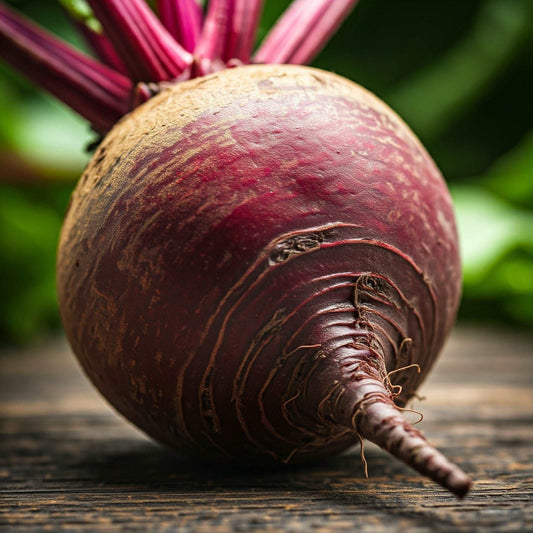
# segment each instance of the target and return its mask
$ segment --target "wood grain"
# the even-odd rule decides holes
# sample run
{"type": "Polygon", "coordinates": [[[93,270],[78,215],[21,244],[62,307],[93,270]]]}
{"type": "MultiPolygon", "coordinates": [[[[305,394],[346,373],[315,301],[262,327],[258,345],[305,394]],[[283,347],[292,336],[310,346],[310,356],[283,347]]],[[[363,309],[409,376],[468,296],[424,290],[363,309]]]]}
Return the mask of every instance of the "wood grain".
{"type": "Polygon", "coordinates": [[[358,449],[313,466],[261,470],[198,464],[151,442],[111,410],[82,375],[63,338],[34,349],[0,353],[0,531],[165,531],[198,532],[247,531],[303,531],[322,532],[355,530],[359,532],[428,531],[533,531],[533,339],[509,333],[476,329],[459,329],[453,336],[433,374],[421,392],[428,397],[413,406],[425,413],[421,428],[442,451],[472,475],[476,482],[471,494],[462,502],[415,474],[376,447],[366,446],[370,478],[365,480],[358,449]]]}

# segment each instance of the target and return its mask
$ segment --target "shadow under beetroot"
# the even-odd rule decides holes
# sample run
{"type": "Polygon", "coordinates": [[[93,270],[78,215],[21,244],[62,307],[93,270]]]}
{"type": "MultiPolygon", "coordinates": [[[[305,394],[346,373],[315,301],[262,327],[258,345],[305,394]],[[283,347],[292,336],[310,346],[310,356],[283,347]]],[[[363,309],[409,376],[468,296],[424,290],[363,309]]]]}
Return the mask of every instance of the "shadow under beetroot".
{"type": "Polygon", "coordinates": [[[372,476],[365,479],[359,453],[355,450],[317,462],[295,465],[275,464],[267,465],[215,463],[185,456],[150,441],[119,443],[114,447],[107,446],[104,450],[93,448],[77,463],[76,468],[85,473],[85,479],[104,487],[113,487],[136,491],[184,493],[204,491],[209,498],[209,492],[216,490],[230,491],[234,490],[291,491],[320,495],[337,500],[346,500],[348,504],[370,503],[376,493],[376,485],[386,479],[390,481],[406,474],[407,467],[377,450],[366,450],[366,458],[372,470],[372,476]]]}
{"type": "MultiPolygon", "coordinates": [[[[301,509],[330,510],[343,514],[354,514],[380,516],[386,521],[407,520],[410,524],[427,525],[429,520],[438,522],[439,527],[451,526],[447,518],[435,516],[427,501],[440,502],[455,501],[453,497],[438,489],[433,491],[422,478],[416,479],[408,468],[377,449],[366,450],[366,458],[371,468],[371,476],[365,479],[358,451],[354,450],[319,462],[302,465],[272,465],[267,467],[247,464],[217,464],[190,458],[146,440],[137,441],[126,439],[112,444],[107,443],[104,449],[90,448],[82,459],[77,461],[75,467],[85,479],[85,484],[92,484],[104,493],[113,492],[130,495],[141,502],[164,500],[178,506],[194,501],[197,506],[212,506],[217,499],[222,499],[225,513],[234,512],[235,507],[252,500],[263,502],[286,500],[297,504],[294,513],[302,512],[301,509]]],[[[258,503],[258,508],[269,511],[265,504],[258,503]]]]}

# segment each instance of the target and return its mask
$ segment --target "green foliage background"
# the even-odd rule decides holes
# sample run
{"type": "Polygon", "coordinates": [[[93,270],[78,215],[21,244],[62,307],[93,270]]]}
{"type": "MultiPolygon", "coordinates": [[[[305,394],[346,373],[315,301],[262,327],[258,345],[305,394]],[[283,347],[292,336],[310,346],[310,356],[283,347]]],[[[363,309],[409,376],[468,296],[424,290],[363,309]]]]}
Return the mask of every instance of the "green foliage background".
{"type": "MultiPolygon", "coordinates": [[[[533,322],[533,0],[363,0],[314,64],[318,67],[332,70],[367,87],[394,108],[416,132],[440,166],[450,186],[456,205],[464,265],[464,296],[460,316],[462,320],[494,321],[530,329],[533,322]]],[[[63,214],[72,189],[87,160],[86,146],[95,138],[85,123],[63,106],[42,93],[7,68],[0,65],[0,344],[29,342],[60,328],[54,285],[55,248],[63,214]]],[[[83,47],[56,0],[10,0],[10,4],[71,42],[83,47]]],[[[260,36],[264,34],[288,4],[289,0],[266,0],[260,36]]]]}

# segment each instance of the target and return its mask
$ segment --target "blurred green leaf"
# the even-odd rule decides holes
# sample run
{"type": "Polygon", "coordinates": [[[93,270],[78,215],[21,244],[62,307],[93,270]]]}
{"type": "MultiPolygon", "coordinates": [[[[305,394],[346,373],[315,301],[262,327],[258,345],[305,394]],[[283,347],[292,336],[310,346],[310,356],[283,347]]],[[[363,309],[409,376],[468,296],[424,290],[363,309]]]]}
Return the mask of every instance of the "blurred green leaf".
{"type": "MultiPolygon", "coordinates": [[[[494,195],[480,187],[472,186],[454,186],[452,192],[456,211],[457,221],[461,244],[461,253],[464,265],[464,276],[465,284],[478,285],[497,262],[502,260],[506,254],[518,247],[533,250],[533,213],[515,209],[494,195]]],[[[533,276],[533,262],[531,272],[533,276]]]]}
{"type": "Polygon", "coordinates": [[[402,115],[418,134],[428,139],[436,136],[460,115],[486,88],[516,53],[521,49],[520,45],[530,38],[533,26],[531,0],[491,0],[484,3],[472,28],[470,34],[453,48],[443,57],[438,59],[428,68],[413,76],[394,90],[387,100],[402,115]]]}
{"type": "Polygon", "coordinates": [[[533,135],[529,134],[518,147],[495,163],[485,176],[469,180],[469,185],[455,185],[452,190],[456,210],[463,262],[464,280],[464,299],[463,312],[464,316],[490,317],[531,327],[533,322],[533,135]]]}
{"type": "Polygon", "coordinates": [[[495,194],[520,207],[526,209],[533,209],[533,130],[525,138],[515,149],[497,162],[489,171],[485,177],[483,185],[495,194]]]}
{"type": "Polygon", "coordinates": [[[57,327],[59,323],[55,289],[55,250],[61,223],[61,213],[41,201],[30,201],[24,192],[11,187],[1,186],[0,191],[0,263],[2,271],[0,277],[0,292],[2,296],[2,306],[0,310],[0,339],[10,342],[22,343],[30,340],[37,335],[43,335],[52,327],[57,327]]]}
{"type": "Polygon", "coordinates": [[[100,22],[95,17],[91,8],[86,0],[58,0],[59,2],[66,10],[70,14],[74,20],[84,23],[87,27],[96,32],[102,32],[102,27],[100,22]]]}
{"type": "Polygon", "coordinates": [[[58,101],[47,95],[40,95],[25,103],[18,120],[11,124],[11,140],[13,149],[34,166],[49,169],[55,169],[60,175],[69,174],[77,177],[88,162],[89,154],[84,150],[84,146],[88,146],[97,136],[90,129],[87,122],[58,101]]]}

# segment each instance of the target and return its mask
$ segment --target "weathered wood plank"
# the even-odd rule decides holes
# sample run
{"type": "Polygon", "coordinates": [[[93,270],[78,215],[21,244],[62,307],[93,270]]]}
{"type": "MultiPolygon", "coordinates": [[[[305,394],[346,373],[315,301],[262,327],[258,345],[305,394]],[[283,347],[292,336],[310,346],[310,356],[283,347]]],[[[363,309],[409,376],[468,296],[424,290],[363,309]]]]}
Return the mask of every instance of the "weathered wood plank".
{"type": "Polygon", "coordinates": [[[111,411],[81,373],[63,340],[32,350],[0,355],[0,531],[117,531],[122,530],[204,532],[241,531],[415,531],[533,531],[533,339],[461,329],[454,336],[436,370],[422,391],[428,398],[414,406],[425,413],[422,429],[449,457],[463,466],[477,481],[472,493],[461,502],[370,445],[366,451],[371,478],[365,480],[357,449],[314,466],[268,470],[224,468],[197,463],[159,447],[111,411]]]}

